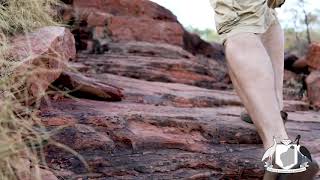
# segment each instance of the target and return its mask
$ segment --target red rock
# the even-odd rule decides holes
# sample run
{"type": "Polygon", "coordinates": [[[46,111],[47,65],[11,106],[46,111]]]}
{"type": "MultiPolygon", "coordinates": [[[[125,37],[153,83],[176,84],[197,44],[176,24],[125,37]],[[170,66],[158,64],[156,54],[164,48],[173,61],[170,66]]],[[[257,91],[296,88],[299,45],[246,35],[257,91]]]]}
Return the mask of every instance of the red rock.
{"type": "Polygon", "coordinates": [[[124,49],[118,52],[114,52],[114,46],[111,42],[109,45],[111,53],[93,56],[81,53],[78,57],[77,61],[90,67],[90,71],[100,74],[101,73],[107,73],[151,81],[179,83],[214,89],[225,89],[231,87],[223,81],[227,75],[226,65],[222,62],[215,61],[204,57],[197,58],[184,50],[180,47],[174,47],[170,45],[166,45],[157,43],[150,45],[152,43],[141,43],[131,42],[130,45],[125,45],[127,43],[119,43],[124,44],[124,49]]]}
{"type": "MultiPolygon", "coordinates": [[[[73,16],[70,15],[70,8],[68,7],[62,11],[62,16],[66,19],[71,19],[72,16],[78,23],[84,21],[88,24],[88,28],[107,25],[105,27],[110,34],[107,34],[115,41],[132,41],[161,42],[180,46],[181,47],[194,54],[202,54],[209,58],[213,58],[219,60],[224,60],[224,51],[222,46],[215,44],[213,45],[203,40],[197,35],[187,32],[177,20],[177,19],[170,11],[155,3],[147,0],[75,0],[73,3],[73,16]]],[[[88,40],[83,37],[77,39],[77,50],[86,50],[88,46],[86,44],[83,40],[88,40]]],[[[104,36],[100,34],[99,36],[104,36]]]]}
{"type": "Polygon", "coordinates": [[[109,19],[113,16],[111,15],[110,14],[97,11],[93,11],[95,12],[90,13],[87,18],[88,25],[91,26],[105,26],[107,23],[108,19],[109,19]]]}
{"type": "Polygon", "coordinates": [[[30,97],[26,98],[26,103],[30,104],[36,99],[40,98],[52,82],[58,78],[66,66],[68,60],[74,58],[76,53],[75,48],[75,42],[73,36],[68,29],[60,27],[44,27],[32,33],[27,34],[24,36],[19,36],[12,39],[12,46],[11,55],[16,59],[21,61],[20,65],[14,70],[14,75],[17,80],[23,79],[21,77],[26,77],[24,84],[27,88],[28,93],[30,97]]]}
{"type": "Polygon", "coordinates": [[[137,17],[115,16],[108,22],[108,28],[112,36],[112,39],[116,41],[136,41],[157,42],[171,44],[179,46],[183,46],[183,27],[179,24],[175,22],[171,22],[159,21],[148,18],[137,17]]]}
{"type": "Polygon", "coordinates": [[[308,93],[308,99],[311,105],[318,109],[320,109],[320,71],[313,71],[307,78],[306,80],[308,93]]]}
{"type": "Polygon", "coordinates": [[[123,93],[122,95],[121,89],[111,85],[105,83],[99,82],[97,80],[87,77],[84,76],[80,74],[65,71],[54,83],[54,85],[58,87],[63,86],[61,87],[67,88],[72,91],[70,94],[75,96],[84,98],[95,99],[111,101],[120,101],[123,97],[123,93]]]}
{"type": "Polygon", "coordinates": [[[132,17],[137,16],[141,17],[142,16],[148,17],[154,19],[161,20],[172,21],[176,22],[177,20],[176,16],[173,15],[170,11],[163,7],[159,5],[148,0],[74,0],[73,5],[75,8],[86,9],[97,9],[103,12],[112,14],[118,16],[127,16],[132,17]]]}
{"type": "MultiPolygon", "coordinates": [[[[80,150],[80,154],[84,157],[91,167],[94,173],[101,173],[101,177],[132,179],[133,176],[146,179],[162,176],[171,179],[179,177],[188,178],[203,171],[203,167],[207,167],[205,173],[213,170],[219,175],[231,178],[240,176],[244,179],[261,178],[264,170],[263,165],[260,161],[263,151],[260,141],[254,126],[245,123],[239,119],[239,115],[243,108],[234,106],[228,106],[212,108],[179,108],[170,106],[123,102],[106,102],[86,100],[75,100],[65,99],[61,101],[51,102],[50,106],[42,106],[41,110],[50,118],[71,117],[76,119],[78,125],[65,128],[53,137],[59,142],[80,150]],[[189,169],[194,169],[191,173],[189,169]]],[[[308,146],[315,159],[319,158],[318,149],[319,129],[317,125],[320,121],[319,113],[303,112],[290,112],[289,119],[286,125],[289,135],[292,139],[299,133],[303,138],[303,143],[308,146]]],[[[76,172],[86,173],[79,168],[77,158],[73,157],[64,152],[50,148],[46,150],[49,159],[62,160],[65,167],[76,172]]],[[[158,87],[158,92],[170,94],[170,91],[158,87]]],[[[209,177],[217,177],[210,173],[209,177]]],[[[184,92],[181,87],[180,93],[184,92]]]]}
{"type": "Polygon", "coordinates": [[[309,47],[308,54],[307,52],[306,58],[308,66],[312,69],[315,69],[320,70],[320,43],[312,43],[309,47]]]}

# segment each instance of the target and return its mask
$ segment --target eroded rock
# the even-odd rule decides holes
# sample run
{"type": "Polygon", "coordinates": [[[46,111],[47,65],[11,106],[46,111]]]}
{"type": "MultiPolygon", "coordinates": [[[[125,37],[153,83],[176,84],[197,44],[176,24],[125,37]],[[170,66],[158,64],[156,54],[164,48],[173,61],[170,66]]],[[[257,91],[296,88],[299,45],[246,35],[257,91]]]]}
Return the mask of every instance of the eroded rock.
{"type": "Polygon", "coordinates": [[[68,29],[61,27],[45,27],[31,33],[29,33],[23,36],[14,37],[12,40],[12,46],[11,55],[15,60],[19,61],[19,65],[13,70],[13,75],[19,85],[25,86],[29,97],[23,97],[27,104],[33,103],[37,99],[41,98],[52,82],[57,79],[65,68],[67,63],[70,59],[74,58],[76,53],[75,48],[75,42],[73,36],[68,29]]]}

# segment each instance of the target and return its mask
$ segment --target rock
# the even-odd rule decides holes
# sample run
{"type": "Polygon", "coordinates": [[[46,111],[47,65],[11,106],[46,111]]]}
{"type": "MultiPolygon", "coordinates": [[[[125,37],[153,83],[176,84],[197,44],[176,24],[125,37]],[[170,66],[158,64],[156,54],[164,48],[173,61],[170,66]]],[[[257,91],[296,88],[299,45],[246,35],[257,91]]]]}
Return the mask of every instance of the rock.
{"type": "MultiPolygon", "coordinates": [[[[93,170],[102,177],[117,178],[130,178],[134,176],[142,179],[149,177],[155,178],[162,175],[169,178],[188,178],[200,173],[207,172],[209,177],[224,176],[229,178],[241,176],[246,179],[250,177],[259,179],[263,173],[263,165],[260,161],[263,151],[259,144],[260,140],[253,126],[245,123],[239,119],[239,115],[243,108],[233,106],[210,108],[183,108],[136,103],[122,102],[115,103],[86,100],[75,100],[65,99],[60,101],[50,102],[51,106],[42,106],[41,113],[43,120],[50,121],[59,118],[74,117],[78,124],[86,125],[79,129],[71,126],[63,130],[56,140],[62,143],[69,144],[74,148],[81,149],[80,153],[86,160],[93,170]],[[93,142],[88,142],[97,133],[102,133],[108,137],[105,142],[102,138],[94,138],[93,142]],[[83,133],[77,135],[79,131],[83,133]],[[239,168],[244,170],[239,172],[239,168]]],[[[293,138],[298,134],[302,135],[304,143],[313,154],[317,152],[317,144],[311,142],[318,138],[319,130],[316,125],[320,123],[320,114],[311,114],[291,112],[287,124],[289,135],[293,138]]],[[[47,157],[59,161],[63,160],[63,168],[80,173],[85,173],[80,162],[73,156],[54,148],[49,148],[47,152],[47,157]]],[[[314,158],[319,158],[316,153],[314,158]]]]}
{"type": "Polygon", "coordinates": [[[284,62],[284,67],[287,71],[288,70],[292,71],[292,67],[293,65],[299,58],[294,54],[285,53],[284,62]]]}
{"type": "Polygon", "coordinates": [[[320,44],[318,43],[312,43],[309,47],[308,52],[306,56],[307,63],[310,68],[313,69],[320,70],[320,44]]]}
{"type": "Polygon", "coordinates": [[[130,42],[116,43],[110,43],[109,45],[109,49],[111,53],[117,53],[125,55],[128,54],[142,56],[146,57],[150,56],[155,57],[160,57],[172,59],[185,58],[189,59],[194,57],[194,56],[180,47],[168,44],[162,43],[153,43],[138,41],[128,41],[130,42]]]}
{"type": "Polygon", "coordinates": [[[72,91],[70,94],[75,96],[84,98],[100,100],[115,101],[120,101],[123,97],[122,93],[120,89],[116,87],[102,82],[98,82],[97,80],[87,77],[84,76],[78,73],[75,73],[66,71],[62,73],[62,74],[53,84],[57,87],[67,88],[72,91]]]}
{"type": "Polygon", "coordinates": [[[177,18],[167,9],[153,2],[146,0],[109,0],[105,1],[93,0],[76,0],[72,2],[66,2],[73,5],[64,6],[61,11],[62,16],[65,21],[69,21],[69,24],[76,27],[83,22],[87,23],[87,27],[78,27],[73,31],[76,36],[77,46],[77,50],[87,50],[90,46],[91,41],[87,46],[88,34],[91,34],[90,29],[103,26],[106,30],[105,32],[110,38],[116,42],[122,41],[144,41],[154,43],[165,43],[175,45],[182,47],[193,54],[201,54],[209,58],[213,58],[219,60],[224,60],[224,51],[222,46],[217,44],[212,45],[204,41],[197,35],[187,32],[177,20],[177,18]]]}
{"type": "Polygon", "coordinates": [[[84,9],[95,9],[100,11],[109,13],[116,16],[141,17],[148,17],[156,20],[176,22],[177,20],[176,16],[171,12],[165,8],[159,5],[148,0],[103,0],[105,1],[97,0],[74,0],[73,2],[73,6],[77,9],[83,10],[84,9]]]}
{"type": "Polygon", "coordinates": [[[187,32],[188,31],[184,31],[184,33],[183,37],[184,43],[183,47],[190,52],[195,55],[196,54],[201,54],[209,58],[212,58],[218,60],[224,61],[225,59],[224,48],[221,44],[213,43],[211,44],[201,39],[199,35],[187,32]]]}
{"type": "Polygon", "coordinates": [[[306,81],[308,94],[308,99],[311,105],[318,109],[320,109],[320,71],[314,71],[307,77],[306,81]]]}
{"type": "Polygon", "coordinates": [[[100,11],[95,11],[91,13],[90,13],[87,18],[88,25],[91,26],[103,26],[107,25],[108,21],[112,18],[112,15],[108,13],[98,12],[100,11]]]}
{"type": "Polygon", "coordinates": [[[211,90],[182,84],[172,83],[152,82],[130,78],[109,74],[103,73],[105,74],[95,75],[91,74],[92,77],[101,81],[104,80],[114,85],[123,89],[124,96],[127,97],[122,101],[133,103],[152,104],[164,106],[185,107],[191,108],[192,107],[209,107],[236,106],[241,106],[242,104],[239,99],[234,92],[226,92],[215,90],[211,90]]]}
{"type": "Polygon", "coordinates": [[[309,74],[308,65],[307,61],[305,57],[301,57],[303,58],[300,58],[293,63],[292,66],[292,71],[298,74],[302,73],[305,74],[309,74]]]}
{"type": "Polygon", "coordinates": [[[23,80],[22,85],[27,87],[28,98],[24,98],[27,104],[33,103],[35,99],[41,98],[51,83],[58,78],[66,66],[68,60],[75,57],[75,42],[73,36],[68,29],[60,27],[44,27],[32,33],[29,33],[24,36],[20,36],[12,38],[12,45],[11,56],[15,59],[20,61],[20,64],[13,71],[17,83],[23,80]]]}
{"type": "Polygon", "coordinates": [[[108,28],[111,34],[114,41],[143,41],[156,43],[157,42],[170,44],[179,46],[183,46],[183,29],[181,25],[175,22],[170,22],[154,20],[149,18],[136,17],[114,16],[108,23],[108,28]]]}
{"type": "MultiPolygon", "coordinates": [[[[230,88],[230,84],[224,82],[228,76],[226,66],[223,62],[214,61],[214,60],[203,57],[197,57],[189,55],[187,52],[183,52],[182,48],[177,47],[173,49],[169,46],[164,46],[161,44],[156,44],[152,46],[160,48],[156,50],[146,50],[152,47],[148,44],[137,43],[136,46],[134,43],[130,43],[130,49],[139,49],[146,48],[145,52],[152,54],[146,57],[146,54],[141,54],[141,50],[135,54],[135,51],[127,53],[123,53],[126,51],[111,52],[106,54],[93,56],[86,54],[79,54],[77,62],[82,63],[90,67],[90,71],[100,74],[101,73],[107,73],[151,81],[169,82],[186,84],[213,89],[226,89],[230,88]],[[168,54],[164,53],[166,52],[171,52],[168,54]]],[[[110,44],[110,48],[112,48],[113,44],[110,44]]]]}
{"type": "Polygon", "coordinates": [[[52,137],[55,140],[60,142],[64,142],[69,147],[77,151],[92,150],[96,149],[105,150],[105,151],[114,149],[115,144],[114,144],[113,140],[111,140],[107,133],[101,132],[97,132],[93,127],[82,124],[76,124],[71,126],[65,127],[62,129],[52,137]]]}

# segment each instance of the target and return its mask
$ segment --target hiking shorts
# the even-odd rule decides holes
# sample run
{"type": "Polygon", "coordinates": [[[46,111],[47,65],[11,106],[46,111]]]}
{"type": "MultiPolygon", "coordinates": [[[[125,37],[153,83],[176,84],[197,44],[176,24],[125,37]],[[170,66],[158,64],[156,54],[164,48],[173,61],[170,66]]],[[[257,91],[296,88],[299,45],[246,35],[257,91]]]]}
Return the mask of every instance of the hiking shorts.
{"type": "Polygon", "coordinates": [[[267,0],[210,0],[211,5],[213,8],[215,13],[215,17],[216,29],[223,44],[227,38],[236,34],[241,33],[253,33],[258,34],[266,32],[268,28],[274,21],[278,21],[275,9],[269,7],[267,0]]]}

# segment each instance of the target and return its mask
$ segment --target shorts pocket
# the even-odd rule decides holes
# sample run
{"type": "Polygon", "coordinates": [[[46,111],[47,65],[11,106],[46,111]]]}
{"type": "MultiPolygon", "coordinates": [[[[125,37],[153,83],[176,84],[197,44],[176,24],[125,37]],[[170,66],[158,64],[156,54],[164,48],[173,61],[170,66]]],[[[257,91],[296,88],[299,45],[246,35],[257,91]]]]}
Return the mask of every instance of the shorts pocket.
{"type": "Polygon", "coordinates": [[[231,31],[233,25],[234,26],[240,20],[240,16],[239,16],[235,7],[237,6],[236,1],[234,0],[215,0],[215,2],[213,4],[215,13],[215,17],[216,27],[218,34],[223,34],[228,32],[231,31]]]}

